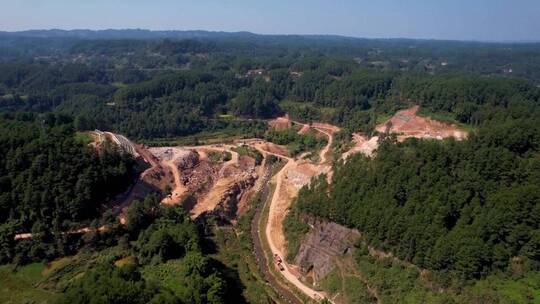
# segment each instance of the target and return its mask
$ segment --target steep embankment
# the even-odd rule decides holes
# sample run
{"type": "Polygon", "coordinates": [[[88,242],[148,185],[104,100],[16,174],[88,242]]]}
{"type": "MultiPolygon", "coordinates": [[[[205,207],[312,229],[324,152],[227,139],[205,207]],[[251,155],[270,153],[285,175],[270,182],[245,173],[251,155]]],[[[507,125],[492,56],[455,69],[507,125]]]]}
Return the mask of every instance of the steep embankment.
{"type": "MultiPolygon", "coordinates": [[[[335,277],[335,269],[344,261],[352,243],[346,243],[344,235],[353,231],[342,226],[332,223],[321,224],[317,222],[310,225],[308,229],[309,233],[305,235],[298,251],[293,260],[300,266],[299,270],[303,279],[319,284],[332,272],[335,277]]],[[[408,138],[433,139],[437,140],[452,137],[461,140],[467,138],[467,133],[454,125],[440,122],[427,118],[417,116],[418,106],[413,108],[397,112],[393,117],[386,122],[377,126],[377,131],[383,133],[396,134],[398,141],[403,141],[408,138]]],[[[378,148],[379,142],[379,136],[368,138],[360,134],[353,134],[353,147],[342,155],[342,160],[356,153],[362,153],[368,156],[372,156],[378,148]]],[[[377,291],[365,278],[362,274],[358,273],[355,279],[361,279],[366,285],[365,293],[372,297],[374,301],[381,301],[377,291]]],[[[379,259],[380,252],[369,246],[369,254],[379,259]]],[[[327,162],[326,152],[324,148],[320,153],[322,162],[327,162]]],[[[343,302],[344,296],[332,293],[337,296],[336,301],[343,302]]],[[[318,131],[328,134],[327,129],[316,127],[318,131]]],[[[391,253],[381,253],[386,257],[392,257],[391,253]]],[[[317,190],[321,193],[329,190],[325,188],[317,190]]],[[[296,219],[302,222],[305,227],[305,219],[296,219]]],[[[340,276],[350,276],[341,272],[340,276]]],[[[329,137],[329,143],[333,138],[329,137]]],[[[318,203],[324,204],[323,200],[318,203]]]]}
{"type": "MultiPolygon", "coordinates": [[[[314,164],[304,160],[299,160],[267,151],[263,149],[264,145],[260,143],[254,143],[253,146],[266,155],[272,155],[280,157],[287,161],[286,165],[279,171],[273,179],[276,186],[270,202],[268,218],[265,230],[265,236],[272,254],[277,259],[281,260],[280,264],[282,268],[280,272],[287,281],[292,284],[307,296],[315,300],[326,298],[325,294],[315,290],[298,279],[298,273],[296,269],[283,260],[286,250],[286,240],[283,228],[283,221],[291,205],[292,201],[297,194],[299,189],[308,183],[312,177],[325,173],[329,173],[332,167],[327,164],[328,160],[327,155],[333,142],[333,135],[332,133],[335,129],[326,125],[319,125],[316,130],[328,136],[328,140],[327,144],[319,153],[320,164],[314,164]]],[[[301,128],[305,130],[305,125],[301,128]]]]}

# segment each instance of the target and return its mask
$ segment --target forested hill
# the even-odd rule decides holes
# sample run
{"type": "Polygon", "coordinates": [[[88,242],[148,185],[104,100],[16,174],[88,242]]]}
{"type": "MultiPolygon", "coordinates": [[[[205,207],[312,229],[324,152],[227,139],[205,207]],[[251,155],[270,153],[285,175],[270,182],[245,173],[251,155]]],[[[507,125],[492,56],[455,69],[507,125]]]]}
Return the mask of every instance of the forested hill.
{"type": "MultiPolygon", "coordinates": [[[[162,41],[172,41],[176,43],[195,43],[210,46],[210,53],[230,54],[229,59],[239,54],[249,55],[251,59],[260,56],[274,56],[282,58],[287,56],[324,55],[350,60],[354,60],[362,66],[434,72],[458,72],[494,74],[540,80],[540,73],[538,75],[540,43],[496,43],[464,41],[449,41],[402,39],[369,39],[327,35],[262,35],[245,32],[169,31],[127,30],[105,30],[101,31],[79,30],[68,31],[58,30],[36,30],[20,32],[0,32],[0,59],[40,58],[63,55],[63,59],[77,51],[79,45],[93,45],[98,52],[106,49],[109,54],[122,50],[127,50],[126,56],[139,55],[143,48],[151,48],[162,41]]],[[[153,59],[147,63],[152,65],[158,57],[153,59]]]]}
{"type": "Polygon", "coordinates": [[[125,191],[136,176],[134,170],[134,161],[130,156],[120,152],[114,144],[106,142],[97,149],[88,145],[90,139],[83,134],[76,133],[70,117],[50,113],[39,115],[21,112],[0,114],[0,222],[0,299],[13,302],[65,303],[246,303],[237,285],[236,272],[211,259],[205,249],[205,239],[180,205],[172,206],[161,205],[161,196],[155,194],[131,203],[126,213],[127,225],[122,225],[110,203],[112,198],[125,191]],[[18,275],[24,275],[26,269],[36,268],[44,270],[35,272],[21,281],[18,275]],[[17,238],[19,233],[31,233],[31,237],[17,238]],[[33,286],[27,281],[36,278],[33,286]]]}
{"type": "Polygon", "coordinates": [[[174,31],[176,30],[164,31],[155,31],[140,29],[134,29],[116,30],[112,29],[106,30],[86,30],[82,29],[76,30],[69,30],[51,29],[49,30],[33,30],[10,32],[4,31],[0,31],[0,37],[15,37],[38,38],[68,38],[91,39],[165,39],[163,38],[176,39],[203,38],[234,37],[248,37],[257,35],[247,32],[221,32],[198,30],[174,31]]]}
{"type": "MultiPolygon", "coordinates": [[[[313,134],[298,136],[293,128],[284,132],[265,132],[267,119],[288,113],[294,120],[329,122],[342,128],[333,141],[346,148],[354,131],[383,138],[373,159],[357,155],[335,166],[331,185],[323,177],[301,190],[287,223],[298,223],[305,214],[359,229],[366,245],[392,253],[398,258],[379,261],[360,242],[354,257],[341,266],[363,268],[353,278],[391,304],[404,301],[407,291],[411,302],[458,303],[495,303],[507,295],[516,304],[518,295],[537,300],[540,267],[540,43],[490,43],[447,41],[361,39],[331,36],[267,36],[248,33],[161,32],[135,31],[34,31],[23,33],[0,33],[0,264],[20,265],[62,257],[39,274],[35,289],[45,288],[47,296],[61,296],[61,303],[84,303],[111,297],[127,303],[242,303],[243,284],[255,300],[269,286],[254,274],[242,254],[252,252],[248,234],[230,230],[230,236],[219,240],[227,254],[212,252],[217,247],[204,235],[213,229],[198,229],[179,207],[162,206],[160,197],[149,195],[145,200],[133,202],[126,212],[127,225],[121,225],[112,212],[101,212],[112,197],[126,189],[133,176],[133,160],[106,146],[100,154],[88,146],[81,131],[97,129],[117,132],[137,141],[159,145],[182,141],[199,142],[199,137],[221,142],[236,137],[263,137],[289,145],[292,154],[321,147],[322,141],[313,134]],[[467,141],[410,139],[402,143],[375,131],[375,127],[401,109],[419,105],[419,114],[458,125],[470,132],[467,141]],[[477,282],[488,295],[460,299],[461,292],[477,282]],[[238,272],[220,263],[228,262],[233,268],[245,270],[241,284],[238,272]],[[32,232],[32,237],[15,240],[15,233],[32,232]],[[500,294],[491,278],[508,288],[500,294]],[[230,246],[240,239],[242,255],[230,246]],[[73,229],[89,227],[84,235],[73,229]]],[[[0,280],[13,280],[24,274],[0,265],[0,280]]],[[[348,292],[352,288],[333,289],[348,292]]]]}
{"type": "Polygon", "coordinates": [[[12,115],[6,114],[0,116],[0,205],[0,263],[11,262],[17,255],[20,261],[48,258],[71,251],[70,244],[59,235],[63,232],[82,227],[81,223],[87,224],[101,214],[102,208],[116,195],[126,190],[133,180],[133,159],[118,152],[113,145],[106,145],[100,153],[88,146],[88,142],[76,135],[70,118],[52,114],[41,116],[21,113],[12,115]],[[24,232],[31,232],[42,236],[40,243],[33,248],[25,248],[21,246],[15,249],[14,234],[24,232]]]}
{"type": "MultiPolygon", "coordinates": [[[[461,109],[472,107],[479,110],[467,119],[478,124],[478,130],[466,141],[446,140],[442,142],[412,139],[397,144],[391,137],[385,138],[373,159],[358,155],[352,157],[345,165],[341,164],[336,167],[331,186],[322,178],[309,188],[301,190],[296,207],[301,211],[359,229],[370,245],[393,253],[401,259],[444,276],[460,280],[480,279],[492,273],[509,271],[517,262],[526,264],[525,272],[540,270],[540,107],[536,97],[525,92],[521,96],[508,99],[499,90],[509,91],[502,86],[484,91],[481,80],[475,87],[484,92],[464,103],[458,102],[450,81],[440,86],[431,82],[434,90],[411,95],[436,109],[461,109]],[[451,96],[452,103],[445,103],[446,96],[451,96]]],[[[519,85],[513,84],[511,90],[521,90],[519,85]]],[[[471,92],[460,87],[462,92],[471,92]]]]}
{"type": "Polygon", "coordinates": [[[419,104],[432,111],[439,112],[452,121],[476,125],[488,117],[485,108],[526,100],[536,102],[540,95],[536,63],[540,51],[535,44],[504,45],[455,42],[360,40],[330,37],[326,39],[306,38],[301,42],[285,37],[265,38],[260,40],[212,39],[149,40],[145,39],[117,40],[18,38],[0,39],[0,111],[20,110],[38,112],[55,112],[73,116],[78,129],[85,130],[97,128],[116,131],[135,139],[170,138],[227,129],[253,136],[260,134],[263,125],[252,119],[264,119],[288,113],[294,118],[305,121],[325,121],[345,127],[351,131],[371,132],[375,124],[402,107],[419,104]]]}

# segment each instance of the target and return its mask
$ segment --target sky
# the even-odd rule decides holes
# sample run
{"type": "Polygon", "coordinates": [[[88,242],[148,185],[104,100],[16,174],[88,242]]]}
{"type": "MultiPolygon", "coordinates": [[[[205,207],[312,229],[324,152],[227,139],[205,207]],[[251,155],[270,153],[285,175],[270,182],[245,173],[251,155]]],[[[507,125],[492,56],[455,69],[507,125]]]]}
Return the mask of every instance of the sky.
{"type": "Polygon", "coordinates": [[[114,29],[137,28],[157,30],[200,30],[223,31],[246,31],[263,34],[332,34],[370,38],[409,38],[496,41],[540,41],[540,0],[331,0],[274,0],[270,1],[246,0],[197,0],[193,1],[173,0],[0,0],[0,31],[15,31],[33,29],[114,29]]]}

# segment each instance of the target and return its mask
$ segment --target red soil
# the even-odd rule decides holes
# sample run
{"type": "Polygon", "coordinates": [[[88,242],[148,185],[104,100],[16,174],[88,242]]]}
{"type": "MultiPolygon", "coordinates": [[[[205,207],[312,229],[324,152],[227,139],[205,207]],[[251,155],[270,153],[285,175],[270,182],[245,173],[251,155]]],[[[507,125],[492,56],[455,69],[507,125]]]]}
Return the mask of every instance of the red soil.
{"type": "Polygon", "coordinates": [[[278,118],[271,120],[268,123],[270,127],[271,128],[279,131],[288,129],[289,128],[293,125],[288,117],[278,117],[278,118]]]}
{"type": "Polygon", "coordinates": [[[411,108],[397,112],[390,120],[377,126],[376,130],[381,133],[393,133],[398,134],[398,140],[401,141],[409,137],[442,139],[449,137],[454,137],[457,139],[465,139],[467,136],[467,132],[461,130],[455,125],[442,122],[431,119],[432,118],[421,117],[417,115],[418,105],[411,108]]]}

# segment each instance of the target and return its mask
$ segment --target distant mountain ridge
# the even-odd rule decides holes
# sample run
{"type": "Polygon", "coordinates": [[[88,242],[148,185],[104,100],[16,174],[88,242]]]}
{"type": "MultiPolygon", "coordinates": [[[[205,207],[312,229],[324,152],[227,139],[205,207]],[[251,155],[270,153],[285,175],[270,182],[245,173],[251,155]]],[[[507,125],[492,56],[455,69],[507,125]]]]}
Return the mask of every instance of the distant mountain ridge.
{"type": "MultiPolygon", "coordinates": [[[[313,35],[291,34],[260,34],[244,31],[233,32],[217,31],[195,30],[162,30],[132,29],[113,29],[99,30],[77,29],[73,30],[51,29],[46,30],[4,31],[0,31],[0,37],[16,37],[39,38],[70,38],[93,39],[154,39],[175,38],[179,39],[194,38],[250,38],[265,37],[269,38],[286,37],[324,38],[329,39],[358,40],[369,40],[365,38],[360,38],[337,35],[313,35]]],[[[371,40],[380,40],[378,39],[368,39],[371,40]]]]}
{"type": "Polygon", "coordinates": [[[251,39],[273,39],[280,38],[330,40],[335,41],[339,40],[344,41],[417,41],[446,41],[444,40],[401,38],[369,38],[355,37],[340,35],[318,34],[259,34],[246,31],[231,32],[221,31],[193,30],[158,30],[136,29],[112,29],[100,30],[78,29],[71,30],[55,29],[39,29],[37,30],[13,31],[0,31],[0,38],[4,37],[15,38],[67,38],[90,39],[178,39],[230,38],[251,39]]]}
{"type": "Polygon", "coordinates": [[[489,43],[500,43],[504,44],[511,43],[540,43],[540,41],[472,41],[429,39],[401,38],[369,38],[355,37],[340,35],[312,34],[259,34],[246,31],[231,32],[221,31],[193,30],[159,30],[137,29],[110,29],[100,30],[78,29],[71,30],[55,29],[38,29],[36,30],[12,31],[0,31],[0,38],[67,38],[90,39],[181,39],[228,38],[266,38],[270,39],[287,37],[292,38],[307,38],[323,40],[335,40],[352,41],[356,40],[409,41],[447,41],[466,42],[489,43]]]}
{"type": "Polygon", "coordinates": [[[256,34],[245,32],[220,32],[197,30],[191,30],[181,31],[177,30],[165,31],[154,31],[142,29],[118,29],[96,30],[81,29],[71,30],[52,29],[48,30],[31,30],[11,32],[4,31],[0,31],[0,37],[17,37],[40,38],[70,38],[93,39],[148,39],[171,38],[202,38],[225,37],[229,37],[233,36],[242,37],[257,36],[256,34]]]}

